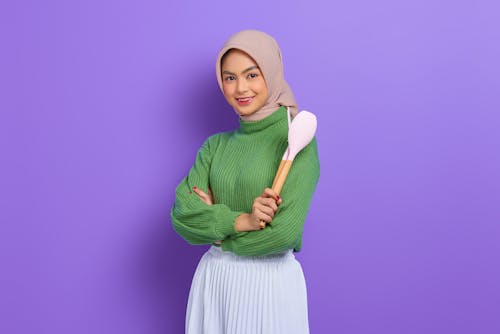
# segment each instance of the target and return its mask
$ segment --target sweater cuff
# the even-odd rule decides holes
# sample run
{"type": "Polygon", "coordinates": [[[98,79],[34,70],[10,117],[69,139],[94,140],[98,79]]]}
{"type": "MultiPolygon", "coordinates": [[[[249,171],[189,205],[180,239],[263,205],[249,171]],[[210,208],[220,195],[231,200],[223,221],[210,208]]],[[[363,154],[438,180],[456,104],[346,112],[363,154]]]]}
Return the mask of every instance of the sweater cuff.
{"type": "Polygon", "coordinates": [[[222,250],[225,251],[233,251],[232,246],[232,240],[230,239],[223,239],[221,245],[220,245],[222,250]]]}
{"type": "Polygon", "coordinates": [[[220,240],[224,239],[228,236],[237,233],[234,227],[235,222],[238,216],[242,214],[242,212],[235,212],[231,211],[226,213],[220,214],[214,223],[214,227],[215,233],[220,240]]]}

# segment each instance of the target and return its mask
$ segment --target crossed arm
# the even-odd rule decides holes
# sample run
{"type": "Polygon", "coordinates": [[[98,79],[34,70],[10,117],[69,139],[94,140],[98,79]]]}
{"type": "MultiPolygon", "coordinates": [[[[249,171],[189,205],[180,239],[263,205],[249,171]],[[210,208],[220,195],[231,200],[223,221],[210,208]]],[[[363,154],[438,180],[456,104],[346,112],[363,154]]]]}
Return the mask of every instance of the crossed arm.
{"type": "MultiPolygon", "coordinates": [[[[236,232],[245,232],[256,231],[265,228],[266,223],[270,223],[272,220],[282,200],[276,192],[270,188],[266,188],[256,199],[255,197],[252,207],[252,212],[239,215],[235,221],[234,226],[236,232]]],[[[193,187],[193,191],[199,196],[202,201],[208,205],[213,205],[214,203],[213,197],[210,189],[208,189],[208,194],[196,187],[193,187]]],[[[216,242],[220,244],[220,241],[216,242]]]]}
{"type": "Polygon", "coordinates": [[[267,188],[255,199],[249,212],[235,211],[222,203],[215,203],[210,193],[210,186],[208,177],[211,161],[211,148],[213,141],[207,141],[200,150],[195,163],[186,178],[184,178],[176,189],[176,200],[171,211],[172,222],[175,230],[187,241],[191,244],[210,244],[219,241],[223,250],[233,252],[239,255],[257,256],[275,253],[296,247],[300,248],[303,225],[307,214],[310,201],[319,177],[319,165],[315,140],[297,156],[281,194],[284,198],[283,202],[272,190],[267,188]],[[269,225],[262,229],[261,221],[269,225]]]}

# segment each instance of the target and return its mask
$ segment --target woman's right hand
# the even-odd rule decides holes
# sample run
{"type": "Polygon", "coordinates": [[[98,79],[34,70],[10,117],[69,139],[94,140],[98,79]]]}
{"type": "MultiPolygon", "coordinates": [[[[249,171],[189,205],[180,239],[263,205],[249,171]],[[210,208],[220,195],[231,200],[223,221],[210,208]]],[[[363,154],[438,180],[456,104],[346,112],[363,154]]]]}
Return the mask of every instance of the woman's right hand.
{"type": "Polygon", "coordinates": [[[237,232],[256,231],[264,228],[266,223],[270,223],[274,217],[277,210],[282,201],[280,197],[275,191],[270,188],[266,188],[259,197],[255,198],[252,207],[252,212],[249,214],[243,214],[238,217],[235,222],[235,229],[237,232]]]}

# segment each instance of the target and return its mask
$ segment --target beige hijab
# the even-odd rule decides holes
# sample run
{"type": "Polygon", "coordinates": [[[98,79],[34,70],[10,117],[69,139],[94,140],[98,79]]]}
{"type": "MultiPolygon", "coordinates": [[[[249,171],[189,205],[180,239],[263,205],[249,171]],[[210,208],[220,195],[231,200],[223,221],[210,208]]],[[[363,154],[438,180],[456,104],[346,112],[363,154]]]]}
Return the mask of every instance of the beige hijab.
{"type": "Polygon", "coordinates": [[[284,78],[283,66],[281,54],[278,44],[271,36],[263,32],[255,30],[245,30],[237,33],[230,37],[224,44],[218,56],[216,64],[216,75],[220,89],[223,91],[221,72],[221,60],[225,53],[231,49],[238,49],[246,53],[253,58],[259,67],[265,79],[269,95],[267,102],[262,108],[253,114],[248,116],[240,116],[243,121],[257,121],[270,115],[281,106],[285,106],[290,107],[290,112],[292,116],[296,115],[298,111],[294,97],[290,88],[284,78]]]}

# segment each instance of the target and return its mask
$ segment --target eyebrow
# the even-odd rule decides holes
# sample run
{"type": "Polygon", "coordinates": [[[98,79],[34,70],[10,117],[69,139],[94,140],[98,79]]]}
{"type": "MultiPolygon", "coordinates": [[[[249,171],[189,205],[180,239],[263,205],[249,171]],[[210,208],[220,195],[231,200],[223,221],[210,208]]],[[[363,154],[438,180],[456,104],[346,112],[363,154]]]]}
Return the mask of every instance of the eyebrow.
{"type": "MultiPolygon", "coordinates": [[[[258,66],[252,66],[248,68],[241,72],[241,74],[243,74],[254,69],[258,69],[260,70],[258,66]]],[[[225,70],[224,69],[223,74],[235,75],[235,74],[229,71],[225,70]]]]}

